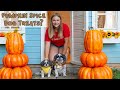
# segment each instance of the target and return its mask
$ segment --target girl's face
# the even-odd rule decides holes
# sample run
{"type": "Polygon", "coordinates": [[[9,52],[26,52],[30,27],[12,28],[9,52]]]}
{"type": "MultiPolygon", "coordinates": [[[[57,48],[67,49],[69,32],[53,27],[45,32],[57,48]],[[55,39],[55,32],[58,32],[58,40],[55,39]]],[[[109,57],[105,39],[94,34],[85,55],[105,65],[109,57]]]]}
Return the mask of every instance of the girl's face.
{"type": "Polygon", "coordinates": [[[54,16],[52,19],[52,25],[56,28],[60,25],[60,21],[61,21],[59,17],[58,16],[54,16]]]}

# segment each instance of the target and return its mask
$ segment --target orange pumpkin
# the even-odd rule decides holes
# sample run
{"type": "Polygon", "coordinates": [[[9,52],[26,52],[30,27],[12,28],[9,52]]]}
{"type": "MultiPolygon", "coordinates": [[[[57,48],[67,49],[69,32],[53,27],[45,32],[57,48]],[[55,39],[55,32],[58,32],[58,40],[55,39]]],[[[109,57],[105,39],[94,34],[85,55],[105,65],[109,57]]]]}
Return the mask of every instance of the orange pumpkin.
{"type": "Polygon", "coordinates": [[[106,54],[104,52],[98,53],[96,54],[83,52],[80,57],[80,60],[85,67],[99,67],[104,66],[107,62],[108,59],[107,58],[106,54]]]}
{"type": "Polygon", "coordinates": [[[21,34],[17,32],[11,32],[13,33],[9,33],[7,36],[6,45],[6,51],[10,54],[21,54],[23,52],[24,48],[24,44],[21,34]]]}
{"type": "Polygon", "coordinates": [[[81,79],[112,79],[113,76],[112,71],[112,70],[109,66],[105,65],[102,67],[97,67],[93,68],[81,66],[78,72],[78,78],[81,79]]]}
{"type": "Polygon", "coordinates": [[[31,79],[32,77],[32,71],[29,66],[26,66],[22,67],[21,68],[19,67],[14,68],[12,69],[13,68],[2,67],[0,71],[0,79],[31,79]]]}
{"type": "Polygon", "coordinates": [[[16,67],[20,67],[24,66],[28,64],[28,56],[25,54],[7,54],[3,57],[2,61],[4,66],[7,67],[11,68],[16,67]]]}
{"type": "Polygon", "coordinates": [[[87,53],[100,53],[103,47],[103,41],[101,32],[97,30],[88,30],[85,35],[84,42],[84,46],[87,53]]]}

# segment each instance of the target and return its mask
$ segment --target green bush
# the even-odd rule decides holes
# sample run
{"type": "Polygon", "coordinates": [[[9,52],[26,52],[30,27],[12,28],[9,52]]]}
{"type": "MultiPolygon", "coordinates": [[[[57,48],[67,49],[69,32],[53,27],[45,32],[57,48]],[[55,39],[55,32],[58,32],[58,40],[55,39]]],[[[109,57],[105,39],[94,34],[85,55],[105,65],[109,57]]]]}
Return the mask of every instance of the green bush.
{"type": "Polygon", "coordinates": [[[113,74],[113,79],[120,79],[120,70],[115,68],[112,68],[113,74]]]}

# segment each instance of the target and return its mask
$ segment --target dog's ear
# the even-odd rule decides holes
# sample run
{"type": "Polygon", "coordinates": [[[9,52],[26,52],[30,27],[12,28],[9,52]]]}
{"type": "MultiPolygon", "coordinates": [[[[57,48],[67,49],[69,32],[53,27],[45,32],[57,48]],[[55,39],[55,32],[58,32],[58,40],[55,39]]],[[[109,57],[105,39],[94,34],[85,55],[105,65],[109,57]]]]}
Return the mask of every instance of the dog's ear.
{"type": "Polygon", "coordinates": [[[56,60],[58,56],[58,55],[57,53],[54,57],[54,60],[56,60]]]}
{"type": "Polygon", "coordinates": [[[44,66],[44,60],[39,64],[42,66],[44,66]]]}
{"type": "Polygon", "coordinates": [[[62,56],[62,57],[64,61],[66,61],[66,57],[63,53],[62,56]]]}

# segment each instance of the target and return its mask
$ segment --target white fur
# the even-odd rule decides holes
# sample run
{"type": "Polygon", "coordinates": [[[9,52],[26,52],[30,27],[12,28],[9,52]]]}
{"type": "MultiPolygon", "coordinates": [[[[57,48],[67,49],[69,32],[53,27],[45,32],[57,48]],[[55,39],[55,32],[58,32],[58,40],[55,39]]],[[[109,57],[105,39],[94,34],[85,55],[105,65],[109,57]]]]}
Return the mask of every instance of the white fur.
{"type": "Polygon", "coordinates": [[[57,68],[56,64],[55,67],[55,76],[56,78],[60,75],[58,74],[63,74],[61,75],[66,76],[66,64],[65,64],[59,68],[57,68]]]}
{"type": "Polygon", "coordinates": [[[56,79],[59,75],[60,74],[64,76],[66,76],[66,62],[62,56],[63,55],[59,53],[54,56],[54,60],[55,64],[54,63],[55,74],[56,79]]]}

